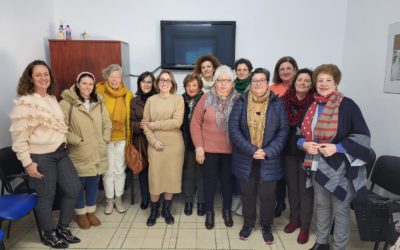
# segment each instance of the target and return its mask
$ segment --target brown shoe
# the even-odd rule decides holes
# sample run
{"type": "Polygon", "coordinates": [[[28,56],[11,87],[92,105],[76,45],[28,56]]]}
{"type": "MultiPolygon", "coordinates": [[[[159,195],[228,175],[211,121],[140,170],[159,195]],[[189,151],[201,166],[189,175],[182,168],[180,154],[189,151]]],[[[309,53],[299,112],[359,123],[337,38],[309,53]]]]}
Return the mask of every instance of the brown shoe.
{"type": "Polygon", "coordinates": [[[97,226],[101,225],[101,222],[95,214],[94,211],[93,213],[89,213],[85,214],[87,215],[88,222],[89,221],[92,226],[97,226]]]}
{"type": "Polygon", "coordinates": [[[77,225],[78,223],[79,228],[84,229],[90,229],[91,227],[91,225],[86,215],[86,214],[82,215],[77,215],[75,220],[76,220],[77,225]]]}

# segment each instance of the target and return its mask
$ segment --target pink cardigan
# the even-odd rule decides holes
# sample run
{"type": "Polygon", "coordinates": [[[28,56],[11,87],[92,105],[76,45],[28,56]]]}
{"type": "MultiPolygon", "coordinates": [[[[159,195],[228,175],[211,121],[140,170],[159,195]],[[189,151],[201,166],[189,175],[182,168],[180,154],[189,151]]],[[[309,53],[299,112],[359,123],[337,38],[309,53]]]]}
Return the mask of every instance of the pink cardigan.
{"type": "Polygon", "coordinates": [[[216,124],[216,113],[212,107],[208,107],[204,111],[205,102],[208,96],[208,92],[201,97],[201,98],[195,108],[192,119],[191,118],[190,130],[193,142],[195,148],[203,147],[205,152],[212,153],[222,153],[231,154],[232,150],[232,145],[228,140],[226,132],[218,128],[216,124]]]}

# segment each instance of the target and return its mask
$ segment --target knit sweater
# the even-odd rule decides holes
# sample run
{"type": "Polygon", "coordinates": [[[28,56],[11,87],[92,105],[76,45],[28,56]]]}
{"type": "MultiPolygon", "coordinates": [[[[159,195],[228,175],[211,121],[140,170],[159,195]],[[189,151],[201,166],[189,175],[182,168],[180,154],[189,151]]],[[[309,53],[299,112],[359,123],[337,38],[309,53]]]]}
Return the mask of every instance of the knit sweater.
{"type": "Polygon", "coordinates": [[[68,129],[64,121],[64,115],[55,97],[56,96],[47,95],[46,97],[42,97],[36,94],[26,95],[14,100],[14,106],[12,112],[10,113],[11,123],[10,129],[12,140],[12,149],[16,152],[17,158],[21,161],[23,166],[25,167],[31,164],[32,160],[30,154],[44,154],[53,152],[64,142],[66,142],[66,136],[68,129]]]}
{"type": "Polygon", "coordinates": [[[208,94],[209,93],[205,93],[199,101],[195,109],[190,126],[190,130],[193,142],[195,148],[202,147],[204,148],[205,152],[212,153],[222,153],[231,154],[232,150],[232,146],[227,136],[226,132],[217,127],[216,118],[216,113],[212,107],[210,106],[204,109],[208,94]]]}

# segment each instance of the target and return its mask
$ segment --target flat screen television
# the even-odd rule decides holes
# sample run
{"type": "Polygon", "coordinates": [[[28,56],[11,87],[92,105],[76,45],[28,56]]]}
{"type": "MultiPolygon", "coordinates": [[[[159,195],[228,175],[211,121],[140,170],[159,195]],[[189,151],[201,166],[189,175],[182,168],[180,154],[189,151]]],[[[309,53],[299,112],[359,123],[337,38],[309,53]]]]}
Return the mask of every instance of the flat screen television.
{"type": "Polygon", "coordinates": [[[161,67],[167,69],[193,69],[196,59],[203,55],[211,54],[217,57],[221,63],[233,67],[235,58],[235,45],[236,21],[162,21],[160,22],[161,28],[161,67]]]}

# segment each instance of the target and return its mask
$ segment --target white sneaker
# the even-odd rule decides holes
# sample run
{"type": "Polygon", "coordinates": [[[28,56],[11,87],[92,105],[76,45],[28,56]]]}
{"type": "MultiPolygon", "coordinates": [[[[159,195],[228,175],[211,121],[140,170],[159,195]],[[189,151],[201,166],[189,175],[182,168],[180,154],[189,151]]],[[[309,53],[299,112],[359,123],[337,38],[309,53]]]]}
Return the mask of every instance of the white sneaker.
{"type": "Polygon", "coordinates": [[[115,198],[115,206],[118,213],[125,213],[126,211],[126,210],[123,205],[123,203],[120,195],[119,198],[117,195],[115,198]]]}
{"type": "Polygon", "coordinates": [[[240,196],[233,196],[232,201],[231,211],[233,212],[237,212],[236,211],[239,207],[240,205],[241,207],[241,203],[240,196]]]}
{"type": "Polygon", "coordinates": [[[236,211],[236,214],[240,216],[242,216],[242,206],[241,203],[236,211]]]}
{"type": "Polygon", "coordinates": [[[104,213],[107,215],[111,214],[113,212],[114,204],[114,199],[112,198],[108,199],[110,198],[107,198],[106,203],[106,204],[105,208],[104,213]]]}

